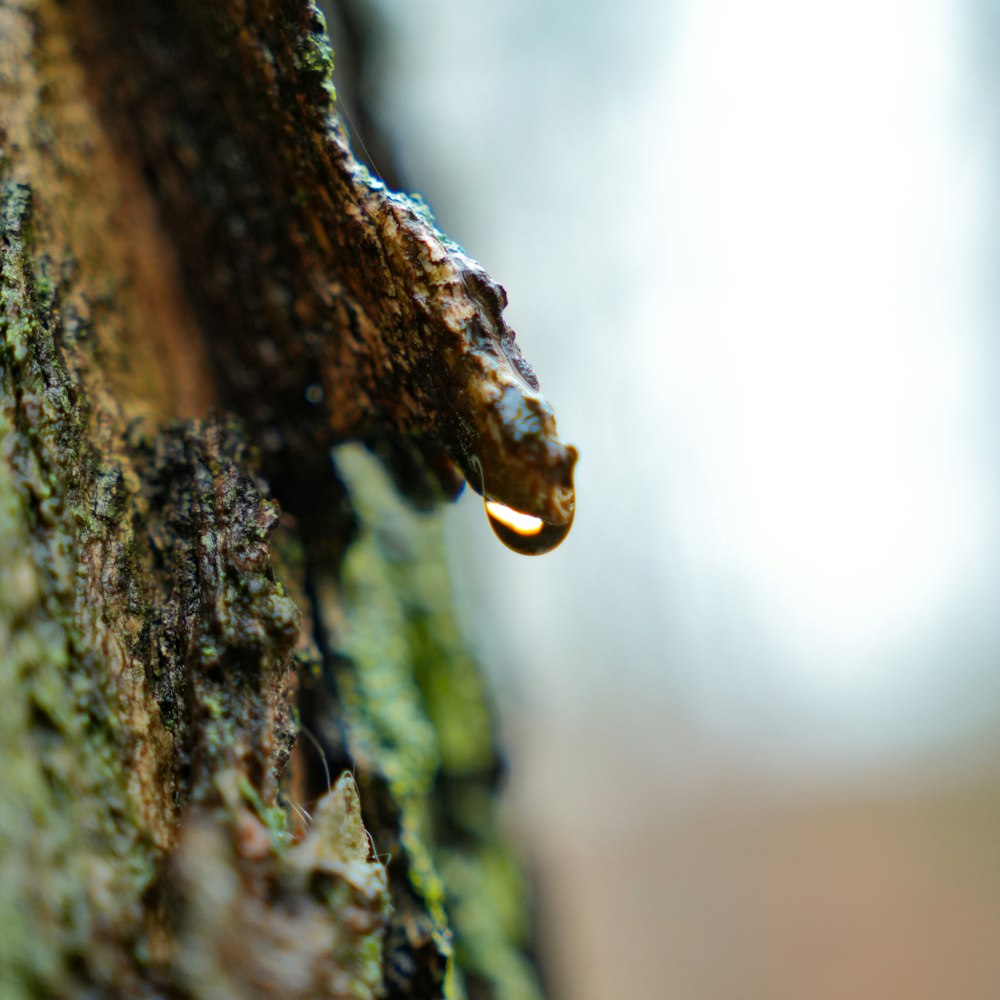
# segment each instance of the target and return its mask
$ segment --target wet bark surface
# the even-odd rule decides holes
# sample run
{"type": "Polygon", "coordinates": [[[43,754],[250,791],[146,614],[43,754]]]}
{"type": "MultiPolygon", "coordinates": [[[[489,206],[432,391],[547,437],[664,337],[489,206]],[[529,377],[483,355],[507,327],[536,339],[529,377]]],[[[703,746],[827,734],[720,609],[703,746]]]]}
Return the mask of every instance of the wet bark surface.
{"type": "Polygon", "coordinates": [[[334,110],[329,44],[315,8],[297,0],[217,3],[0,0],[0,992],[5,997],[536,997],[524,888],[516,860],[497,830],[495,792],[502,771],[487,693],[454,621],[435,503],[474,474],[483,493],[558,525],[571,519],[573,449],[559,441],[552,416],[502,317],[505,292],[439,232],[421,204],[388,191],[354,160],[334,110]]]}

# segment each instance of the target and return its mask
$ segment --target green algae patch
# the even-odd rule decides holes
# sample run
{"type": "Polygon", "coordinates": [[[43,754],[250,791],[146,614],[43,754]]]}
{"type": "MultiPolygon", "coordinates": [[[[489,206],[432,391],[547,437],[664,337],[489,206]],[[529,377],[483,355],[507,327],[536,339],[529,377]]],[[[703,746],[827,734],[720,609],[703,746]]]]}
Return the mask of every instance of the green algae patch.
{"type": "Polygon", "coordinates": [[[456,951],[459,964],[467,974],[490,983],[498,1000],[542,1000],[536,969],[523,953],[529,942],[530,927],[525,903],[527,888],[517,860],[510,848],[495,833],[471,849],[443,848],[439,855],[440,870],[448,888],[450,913],[457,932],[456,951]]]}
{"type": "MultiPolygon", "coordinates": [[[[445,562],[441,515],[418,513],[397,493],[380,465],[364,450],[354,445],[337,449],[337,467],[348,485],[353,505],[363,527],[361,536],[347,553],[342,572],[344,593],[349,609],[350,629],[347,653],[358,654],[365,665],[358,669],[358,678],[374,692],[396,684],[409,692],[404,701],[414,736],[408,739],[408,755],[428,782],[439,766],[449,773],[471,773],[492,766],[495,757],[493,723],[486,689],[476,661],[468,652],[452,609],[451,579],[445,562]]],[[[377,698],[366,704],[377,717],[380,702],[377,698]]],[[[400,725],[389,724],[385,733],[404,732],[400,725]]]]}
{"type": "Polygon", "coordinates": [[[528,934],[525,886],[513,854],[498,832],[495,778],[498,768],[489,696],[478,667],[465,646],[452,610],[451,584],[444,557],[441,515],[416,512],[395,490],[380,463],[358,445],[337,448],[334,463],[347,488],[360,525],[358,536],[346,553],[341,570],[342,598],[346,621],[337,642],[346,659],[337,672],[352,749],[360,767],[380,771],[398,808],[399,843],[406,857],[390,862],[390,871],[401,862],[410,888],[434,924],[431,937],[447,962],[440,994],[451,999],[465,996],[465,979],[483,981],[502,1000],[537,1000],[541,994],[534,968],[524,955],[528,934]]]}
{"type": "Polygon", "coordinates": [[[327,31],[325,15],[315,4],[310,3],[307,7],[307,13],[311,18],[309,30],[302,34],[298,46],[294,51],[295,69],[319,78],[323,89],[329,97],[331,104],[336,100],[336,92],[333,80],[334,64],[334,53],[327,31]]]}
{"type": "Polygon", "coordinates": [[[72,993],[70,967],[78,962],[128,983],[134,970],[122,968],[118,944],[138,941],[142,898],[154,876],[152,844],[141,835],[122,760],[118,726],[107,702],[85,609],[86,573],[77,573],[83,537],[100,531],[92,519],[93,463],[82,444],[86,412],[58,350],[51,292],[35,280],[30,189],[4,179],[0,184],[0,789],[0,979],[0,995],[13,998],[47,992],[72,993]]]}

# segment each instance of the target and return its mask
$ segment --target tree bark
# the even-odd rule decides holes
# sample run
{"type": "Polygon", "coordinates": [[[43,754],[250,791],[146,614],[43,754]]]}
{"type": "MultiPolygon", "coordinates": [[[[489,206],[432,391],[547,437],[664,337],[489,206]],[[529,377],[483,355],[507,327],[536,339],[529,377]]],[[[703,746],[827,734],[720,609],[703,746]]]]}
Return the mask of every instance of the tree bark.
{"type": "Polygon", "coordinates": [[[538,997],[524,887],[515,857],[497,829],[495,793],[501,770],[488,695],[453,619],[435,502],[460,490],[464,475],[485,495],[560,526],[572,519],[574,450],[558,440],[552,415],[502,316],[506,293],[436,229],[423,204],[388,191],[354,160],[335,114],[331,54],[320,14],[305,0],[0,0],[0,996],[17,997],[538,997]]]}

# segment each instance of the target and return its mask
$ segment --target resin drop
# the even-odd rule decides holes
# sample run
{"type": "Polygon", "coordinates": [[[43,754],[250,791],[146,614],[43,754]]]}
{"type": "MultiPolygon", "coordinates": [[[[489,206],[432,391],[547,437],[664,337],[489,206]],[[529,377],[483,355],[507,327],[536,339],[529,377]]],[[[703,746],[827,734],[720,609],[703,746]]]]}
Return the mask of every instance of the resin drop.
{"type": "Polygon", "coordinates": [[[485,500],[484,504],[488,520],[494,532],[501,542],[514,551],[526,555],[539,555],[547,553],[559,545],[568,534],[572,525],[572,519],[564,524],[550,524],[538,518],[513,509],[493,501],[485,500]]]}

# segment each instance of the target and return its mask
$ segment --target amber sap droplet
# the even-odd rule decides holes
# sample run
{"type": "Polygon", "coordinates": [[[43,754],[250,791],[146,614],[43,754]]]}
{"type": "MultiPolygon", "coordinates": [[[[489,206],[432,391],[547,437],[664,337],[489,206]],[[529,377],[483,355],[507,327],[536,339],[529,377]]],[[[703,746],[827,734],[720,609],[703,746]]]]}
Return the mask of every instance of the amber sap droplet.
{"type": "Polygon", "coordinates": [[[502,543],[514,551],[526,555],[542,555],[557,547],[567,536],[572,525],[572,519],[564,524],[551,524],[531,515],[512,509],[494,501],[486,500],[484,504],[488,520],[495,534],[502,543]]]}

